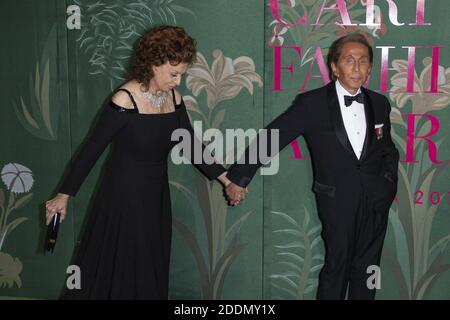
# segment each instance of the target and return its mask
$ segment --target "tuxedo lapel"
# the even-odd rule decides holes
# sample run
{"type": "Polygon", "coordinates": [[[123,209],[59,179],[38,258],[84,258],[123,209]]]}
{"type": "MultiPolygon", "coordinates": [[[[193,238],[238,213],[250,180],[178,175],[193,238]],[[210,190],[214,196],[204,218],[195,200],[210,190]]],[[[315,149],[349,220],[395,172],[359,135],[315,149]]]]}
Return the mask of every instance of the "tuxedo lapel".
{"type": "Polygon", "coordinates": [[[371,146],[373,142],[375,126],[374,115],[373,105],[369,95],[366,89],[362,87],[361,88],[361,89],[364,95],[364,104],[366,124],[366,134],[362,152],[361,154],[360,161],[363,161],[365,157],[366,157],[371,146]]]}
{"type": "Polygon", "coordinates": [[[350,142],[347,135],[343,120],[342,114],[341,114],[339,101],[337,95],[335,82],[332,82],[327,85],[327,98],[328,106],[333,126],[338,139],[347,151],[349,151],[356,161],[357,159],[350,142]]]}

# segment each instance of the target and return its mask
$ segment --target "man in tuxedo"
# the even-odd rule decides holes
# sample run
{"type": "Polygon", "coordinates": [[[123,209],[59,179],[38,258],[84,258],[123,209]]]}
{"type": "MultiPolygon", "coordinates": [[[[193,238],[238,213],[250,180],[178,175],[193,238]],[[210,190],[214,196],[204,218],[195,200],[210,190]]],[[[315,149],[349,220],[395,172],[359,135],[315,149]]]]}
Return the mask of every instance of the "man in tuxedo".
{"type": "MultiPolygon", "coordinates": [[[[267,126],[267,130],[279,129],[279,151],[300,135],[304,137],[310,151],[312,162],[314,179],[312,189],[315,194],[319,218],[322,224],[322,236],[325,246],[325,263],[320,273],[317,295],[317,299],[345,299],[348,288],[348,299],[374,299],[376,291],[367,285],[373,266],[379,266],[383,244],[388,222],[388,212],[396,194],[397,186],[398,151],[392,141],[390,133],[390,104],[386,97],[363,87],[372,67],[373,57],[372,48],[364,37],[358,34],[351,34],[336,40],[330,47],[328,57],[328,67],[334,81],[323,87],[297,95],[290,107],[267,126]]],[[[256,164],[248,163],[251,148],[247,148],[245,155],[245,163],[231,165],[227,177],[233,182],[225,189],[231,204],[238,204],[245,196],[247,186],[262,163],[258,160],[256,164]]],[[[251,142],[258,144],[258,138],[251,142]]]]}

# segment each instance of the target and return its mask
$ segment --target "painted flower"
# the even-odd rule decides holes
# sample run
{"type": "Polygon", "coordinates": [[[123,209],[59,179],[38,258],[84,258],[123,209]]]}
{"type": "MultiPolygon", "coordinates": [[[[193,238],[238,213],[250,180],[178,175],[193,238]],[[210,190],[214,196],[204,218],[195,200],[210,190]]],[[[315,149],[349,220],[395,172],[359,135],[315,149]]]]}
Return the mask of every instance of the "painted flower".
{"type": "MultiPolygon", "coordinates": [[[[285,34],[288,30],[288,28],[284,25],[277,23],[273,28],[272,32],[272,36],[269,40],[269,46],[280,46],[284,43],[284,39],[283,34],[285,34]]],[[[269,25],[273,25],[276,20],[269,25]]]]}
{"type": "Polygon", "coordinates": [[[212,109],[221,101],[232,99],[238,95],[242,88],[246,88],[253,95],[253,82],[256,82],[261,88],[262,84],[261,77],[255,71],[255,66],[253,61],[250,57],[244,56],[239,57],[233,60],[229,57],[225,57],[221,51],[217,49],[213,53],[214,60],[210,68],[204,56],[199,52],[197,56],[197,60],[187,72],[186,87],[193,92],[193,96],[198,96],[204,88],[207,94],[207,104],[209,109],[212,109]]]}
{"type": "Polygon", "coordinates": [[[200,110],[198,106],[198,104],[195,98],[189,95],[185,95],[184,97],[183,95],[183,100],[186,106],[187,111],[200,112],[200,110]]]}
{"type": "Polygon", "coordinates": [[[21,261],[17,258],[15,258],[8,254],[0,251],[0,288],[7,287],[11,288],[15,283],[19,288],[22,286],[22,282],[20,276],[22,269],[22,265],[21,261]]]}
{"type": "Polygon", "coordinates": [[[431,80],[431,63],[432,61],[430,57],[425,57],[423,61],[424,68],[419,77],[416,71],[414,74],[414,89],[415,93],[411,93],[405,92],[407,86],[408,70],[408,62],[405,60],[393,60],[392,65],[397,72],[397,73],[391,77],[392,88],[390,94],[390,98],[397,104],[398,108],[403,108],[409,99],[412,103],[412,113],[418,114],[422,114],[433,111],[442,109],[448,106],[450,102],[450,68],[445,69],[443,66],[439,65],[438,70],[438,93],[429,93],[431,80]]]}
{"type": "Polygon", "coordinates": [[[406,129],[406,124],[402,116],[401,111],[397,108],[392,106],[390,116],[391,123],[399,124],[405,127],[406,129]]]}
{"type": "Polygon", "coordinates": [[[4,183],[9,191],[15,193],[23,193],[27,192],[32,188],[34,181],[32,171],[28,168],[22,165],[15,163],[9,163],[3,167],[1,173],[1,177],[4,183]]]}

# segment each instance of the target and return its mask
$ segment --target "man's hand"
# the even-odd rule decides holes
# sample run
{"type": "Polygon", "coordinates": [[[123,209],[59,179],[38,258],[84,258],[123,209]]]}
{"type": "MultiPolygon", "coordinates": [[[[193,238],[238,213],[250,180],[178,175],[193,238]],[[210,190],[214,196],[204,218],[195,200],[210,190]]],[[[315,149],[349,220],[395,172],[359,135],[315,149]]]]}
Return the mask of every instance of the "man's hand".
{"type": "Polygon", "coordinates": [[[237,185],[232,182],[230,183],[229,183],[225,189],[228,199],[231,205],[236,205],[240,203],[240,201],[245,199],[246,195],[248,192],[247,188],[244,188],[237,185]]]}

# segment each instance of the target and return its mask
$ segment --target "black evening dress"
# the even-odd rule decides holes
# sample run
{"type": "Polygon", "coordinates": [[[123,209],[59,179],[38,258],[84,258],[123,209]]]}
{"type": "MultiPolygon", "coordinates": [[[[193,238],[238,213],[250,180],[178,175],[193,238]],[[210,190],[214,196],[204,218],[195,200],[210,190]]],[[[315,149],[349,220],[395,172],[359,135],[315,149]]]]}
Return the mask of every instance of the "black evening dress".
{"type": "MultiPolygon", "coordinates": [[[[75,196],[85,178],[108,144],[112,143],[111,153],[106,163],[99,187],[87,217],[86,225],[73,263],[81,268],[81,289],[65,289],[61,299],[168,299],[169,269],[172,231],[171,204],[167,168],[168,157],[172,147],[180,141],[171,141],[171,133],[178,128],[184,128],[190,131],[192,139],[196,139],[183,101],[176,105],[173,90],[172,94],[175,112],[156,114],[141,114],[130,92],[124,89],[118,89],[128,92],[135,109],[122,108],[111,101],[104,108],[92,134],[74,159],[71,169],[63,182],[59,192],[75,196]]],[[[195,166],[211,180],[216,178],[226,170],[218,163],[208,164],[203,162],[195,166]]]]}

